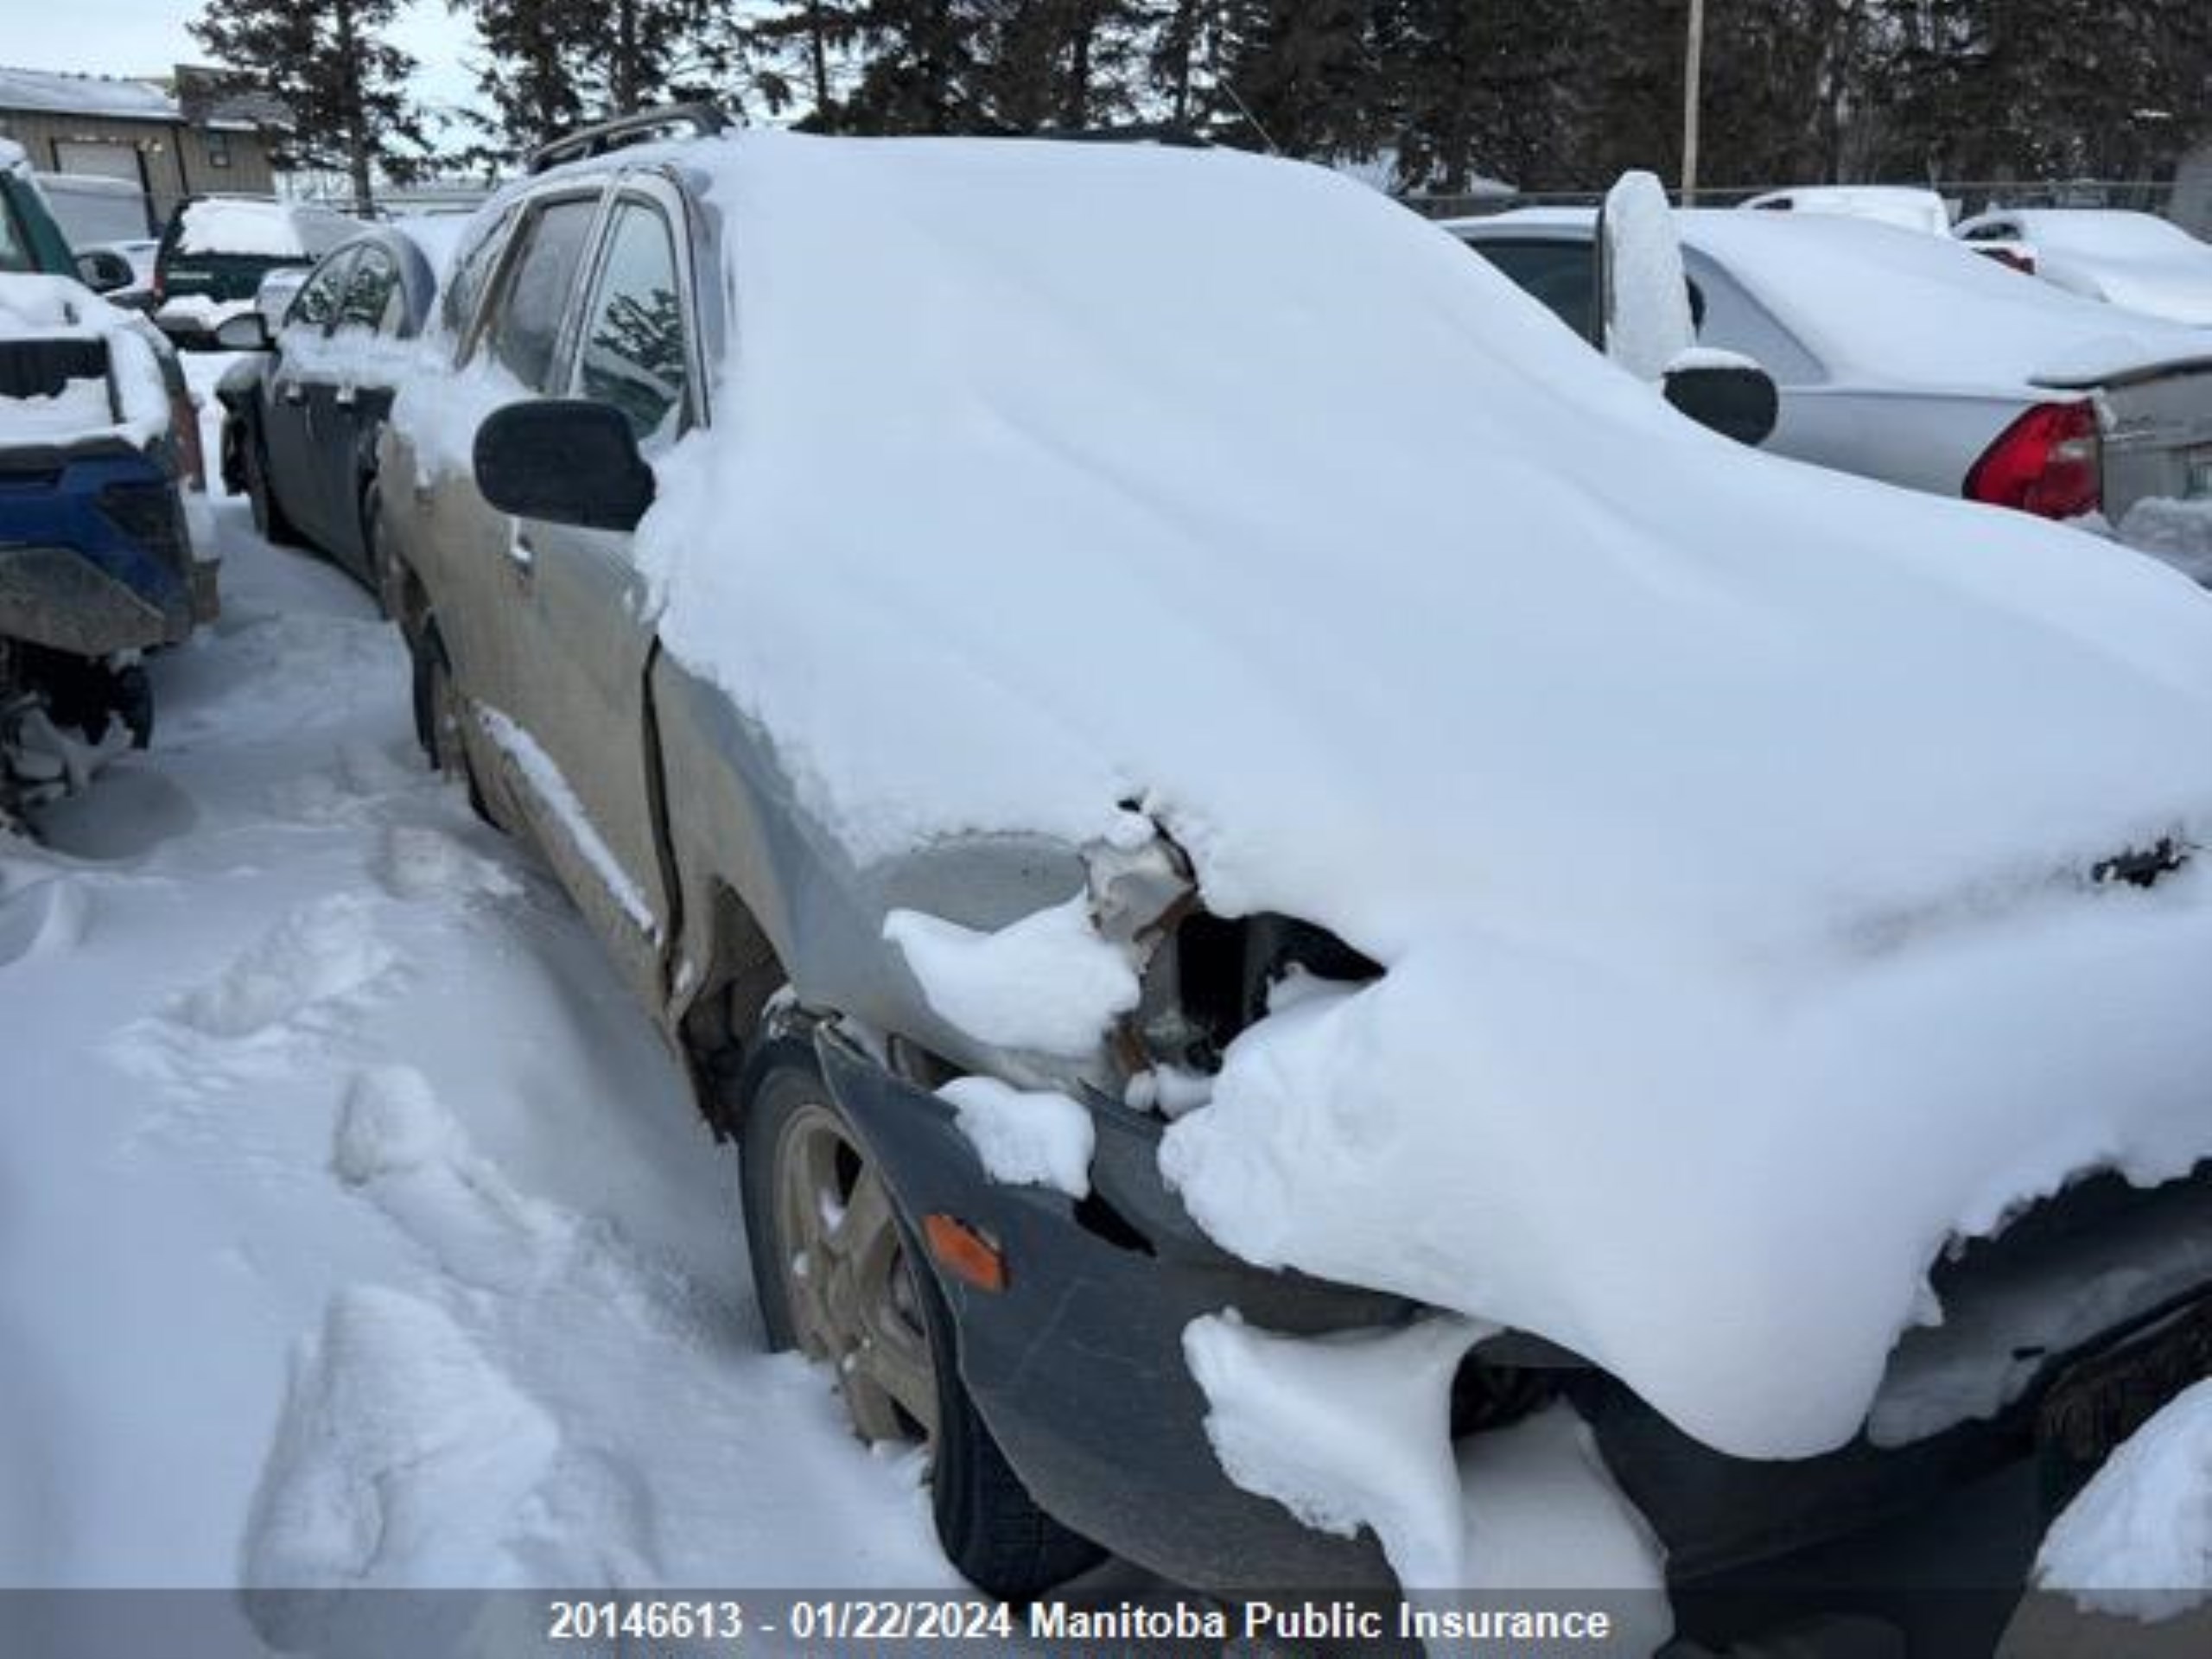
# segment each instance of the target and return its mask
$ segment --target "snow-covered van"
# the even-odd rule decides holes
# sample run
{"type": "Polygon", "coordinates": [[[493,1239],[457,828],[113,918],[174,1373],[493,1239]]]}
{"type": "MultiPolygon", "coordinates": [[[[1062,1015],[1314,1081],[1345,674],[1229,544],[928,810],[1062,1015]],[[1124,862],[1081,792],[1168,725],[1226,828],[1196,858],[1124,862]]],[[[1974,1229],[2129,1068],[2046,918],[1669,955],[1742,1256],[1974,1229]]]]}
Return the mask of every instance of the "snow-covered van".
{"type": "Polygon", "coordinates": [[[741,1144],[750,1255],[770,1338],[827,1361],[862,1435],[929,1444],[940,1537],[976,1584],[1033,1595],[1110,1550],[1185,1585],[1681,1587],[1872,1522],[2036,1448],[2087,1464],[2176,1386],[2212,1313],[2206,1163],[2212,1137],[2212,599],[2172,571],[2072,530],[1776,460],[1693,424],[1436,227],[1326,170],[1224,151],[1036,141],[855,141],[750,130],[626,148],[604,132],[492,200],[458,251],[423,373],[401,388],[380,466],[423,741],[493,819],[537,844],[690,1070],[710,1124],[741,1144]]]}

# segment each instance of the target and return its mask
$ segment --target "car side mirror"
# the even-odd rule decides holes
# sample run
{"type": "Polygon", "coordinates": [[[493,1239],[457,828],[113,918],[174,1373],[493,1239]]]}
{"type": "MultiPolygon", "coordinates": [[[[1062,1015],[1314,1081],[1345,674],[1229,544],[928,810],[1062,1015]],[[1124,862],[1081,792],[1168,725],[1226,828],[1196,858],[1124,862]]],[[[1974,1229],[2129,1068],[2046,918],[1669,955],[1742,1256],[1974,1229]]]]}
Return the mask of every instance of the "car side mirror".
{"type": "Polygon", "coordinates": [[[607,404],[582,400],[537,400],[509,404],[493,412],[480,426],[474,443],[474,473],[479,490],[492,507],[517,517],[592,529],[626,532],[634,529],[655,499],[655,477],[639,451],[628,418],[607,404]]]}
{"type": "Polygon", "coordinates": [[[1778,388],[1770,376],[1754,360],[1734,353],[1702,349],[1686,353],[1667,368],[1662,383],[1666,401],[1692,420],[1748,446],[1758,447],[1771,435],[1779,418],[1778,388]]]}
{"type": "Polygon", "coordinates": [[[270,350],[273,343],[264,318],[257,311],[247,311],[231,316],[219,324],[213,335],[216,347],[226,350],[251,352],[270,350]]]}
{"type": "Polygon", "coordinates": [[[133,279],[129,263],[113,253],[93,251],[77,256],[75,262],[80,282],[96,294],[103,296],[129,286],[133,279]]]}

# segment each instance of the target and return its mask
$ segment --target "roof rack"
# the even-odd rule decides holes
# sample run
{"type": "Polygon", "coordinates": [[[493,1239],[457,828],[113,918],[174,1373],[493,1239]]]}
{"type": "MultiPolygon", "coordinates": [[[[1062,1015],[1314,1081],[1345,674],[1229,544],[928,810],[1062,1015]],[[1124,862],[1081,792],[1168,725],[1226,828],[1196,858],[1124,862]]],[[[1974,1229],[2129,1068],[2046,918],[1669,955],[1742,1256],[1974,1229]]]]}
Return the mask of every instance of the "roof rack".
{"type": "Polygon", "coordinates": [[[645,143],[681,131],[696,137],[709,137],[729,128],[733,124],[727,113],[711,102],[702,100],[658,106],[577,130],[549,142],[530,154],[527,171],[534,175],[561,164],[601,155],[628,146],[645,143]]]}

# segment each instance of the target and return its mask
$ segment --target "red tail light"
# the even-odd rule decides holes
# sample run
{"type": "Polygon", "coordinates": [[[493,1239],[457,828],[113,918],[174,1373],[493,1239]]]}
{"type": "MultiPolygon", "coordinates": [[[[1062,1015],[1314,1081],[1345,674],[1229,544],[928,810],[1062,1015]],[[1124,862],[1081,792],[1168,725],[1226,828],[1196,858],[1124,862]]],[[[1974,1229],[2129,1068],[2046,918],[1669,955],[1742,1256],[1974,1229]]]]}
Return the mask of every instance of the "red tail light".
{"type": "Polygon", "coordinates": [[[1967,499],[2021,510],[2054,519],[2073,518],[2095,511],[2101,506],[2101,443],[2094,407],[2088,402],[2037,404],[2014,422],[1976,462],[1966,478],[1963,493],[1967,499]]]}

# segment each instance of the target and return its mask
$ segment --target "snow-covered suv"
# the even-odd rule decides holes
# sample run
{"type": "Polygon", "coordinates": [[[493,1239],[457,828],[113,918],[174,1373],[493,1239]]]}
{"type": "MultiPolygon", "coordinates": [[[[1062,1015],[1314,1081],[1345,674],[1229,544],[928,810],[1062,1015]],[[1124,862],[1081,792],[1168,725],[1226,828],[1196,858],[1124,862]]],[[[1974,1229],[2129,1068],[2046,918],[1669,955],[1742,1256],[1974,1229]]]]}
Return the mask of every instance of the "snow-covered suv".
{"type": "Polygon", "coordinates": [[[382,463],[423,741],[498,822],[535,840],[690,1070],[710,1123],[741,1143],[751,1262],[771,1338],[830,1360],[861,1433],[931,1441],[940,1534],[963,1573],[995,1592],[1034,1592],[1108,1548],[1190,1584],[1491,1584],[1533,1465],[1554,1470],[1586,1554],[1516,1569],[1676,1584],[1870,1520],[2042,1440],[2089,1457],[2161,1388],[2208,1289],[2202,1161],[2212,1154],[2212,601],[2177,575],[2074,531],[1770,460],[1692,425],[1438,230],[1323,170],[1226,152],[1024,141],[850,141],[747,132],[583,155],[497,197],[459,250],[430,365],[397,401],[382,463]],[[2140,1363],[2079,1370],[2145,1333],[2140,1363]]]}

